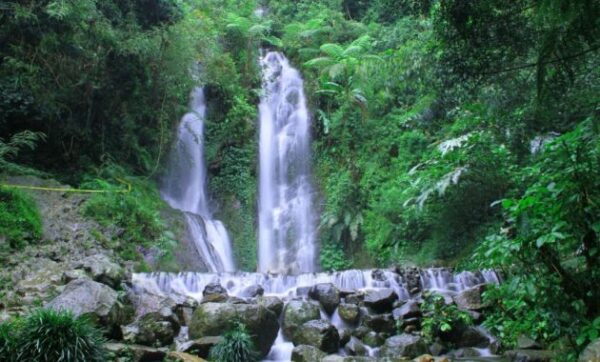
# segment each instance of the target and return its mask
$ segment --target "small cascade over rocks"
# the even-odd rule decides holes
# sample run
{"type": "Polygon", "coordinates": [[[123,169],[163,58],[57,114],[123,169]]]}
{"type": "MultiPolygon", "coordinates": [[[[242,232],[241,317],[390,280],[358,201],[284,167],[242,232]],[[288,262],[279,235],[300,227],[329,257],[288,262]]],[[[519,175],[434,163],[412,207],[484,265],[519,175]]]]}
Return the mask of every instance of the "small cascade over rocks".
{"type": "Polygon", "coordinates": [[[260,122],[260,177],[259,200],[259,271],[264,272],[291,274],[307,273],[315,271],[315,212],[312,199],[312,187],[310,181],[310,143],[309,118],[303,86],[303,81],[299,72],[291,66],[283,54],[276,52],[267,52],[260,60],[263,70],[263,95],[259,106],[260,122]]]}
{"type": "MultiPolygon", "coordinates": [[[[449,269],[441,268],[420,269],[414,268],[350,270],[327,273],[307,273],[296,275],[239,272],[235,273],[170,273],[162,272],[133,274],[133,292],[139,295],[150,294],[169,298],[178,303],[198,302],[200,311],[191,318],[191,330],[199,330],[194,324],[201,323],[204,330],[213,318],[206,314],[214,310],[216,320],[230,312],[242,318],[247,308],[258,308],[269,332],[269,338],[261,342],[264,361],[290,361],[293,351],[300,352],[307,348],[303,343],[314,343],[317,349],[327,345],[327,353],[331,353],[333,346],[340,349],[335,354],[345,356],[351,351],[359,350],[374,361],[379,357],[400,351],[423,350],[424,341],[420,339],[418,332],[423,314],[420,308],[422,292],[432,291],[447,296],[447,303],[453,303],[465,294],[480,293],[488,283],[499,283],[500,279],[494,271],[464,272],[456,273],[449,269]],[[279,324],[279,333],[271,327],[273,321],[279,324]],[[215,290],[219,291],[219,299],[213,296],[215,290]],[[270,343],[270,349],[265,349],[265,343],[270,343]],[[345,347],[352,340],[352,346],[345,347]],[[234,307],[241,304],[249,306],[234,307]]],[[[477,341],[468,352],[476,351],[482,356],[491,354],[490,347],[495,342],[479,329],[471,328],[454,337],[459,338],[466,332],[469,340],[477,341]]],[[[252,326],[259,330],[261,326],[252,326]]]]}
{"type": "Polygon", "coordinates": [[[197,250],[210,272],[230,272],[235,270],[230,238],[225,227],[221,221],[212,219],[206,188],[206,168],[204,158],[203,142],[204,122],[206,111],[206,107],[203,89],[198,87],[193,90],[191,97],[191,111],[183,116],[178,129],[177,140],[172,151],[168,169],[161,192],[162,197],[172,208],[184,211],[189,235],[193,240],[197,250]]]}

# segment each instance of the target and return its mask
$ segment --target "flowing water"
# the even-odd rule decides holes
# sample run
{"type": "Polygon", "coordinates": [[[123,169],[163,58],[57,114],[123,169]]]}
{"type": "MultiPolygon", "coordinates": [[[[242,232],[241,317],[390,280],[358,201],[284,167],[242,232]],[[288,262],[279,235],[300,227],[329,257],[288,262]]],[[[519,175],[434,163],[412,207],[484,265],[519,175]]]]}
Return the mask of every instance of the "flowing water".
{"type": "Polygon", "coordinates": [[[260,123],[260,177],[259,200],[259,271],[286,274],[296,274],[315,271],[315,213],[312,200],[312,188],[310,182],[310,145],[309,118],[303,86],[303,81],[299,72],[293,68],[282,54],[277,52],[267,52],[260,60],[263,70],[263,88],[264,94],[259,105],[260,123]]]}
{"type": "Polygon", "coordinates": [[[213,219],[209,207],[206,186],[206,169],[204,160],[203,141],[204,121],[206,113],[206,105],[202,88],[195,88],[191,96],[191,111],[183,116],[178,129],[177,140],[172,151],[167,173],[161,193],[163,199],[172,207],[185,213],[188,232],[194,243],[198,252],[206,265],[211,272],[230,272],[235,270],[230,238],[222,222],[213,219]]]}
{"type": "MultiPolygon", "coordinates": [[[[376,290],[383,288],[393,289],[402,301],[410,299],[407,282],[401,275],[392,270],[347,270],[331,273],[307,273],[296,275],[239,272],[235,273],[195,273],[191,272],[175,273],[158,272],[133,274],[133,288],[137,294],[148,293],[170,297],[176,301],[185,301],[188,297],[201,302],[203,289],[210,283],[220,283],[227,291],[228,295],[240,298],[248,298],[247,288],[258,285],[263,286],[265,296],[277,296],[285,302],[298,298],[306,298],[309,288],[320,283],[333,283],[339,290],[350,291],[376,290]]],[[[476,272],[463,271],[458,274],[444,268],[421,269],[419,276],[419,283],[422,289],[433,291],[450,296],[473,286],[486,283],[498,284],[500,281],[495,271],[487,270],[476,272]]],[[[293,347],[292,343],[284,338],[281,331],[265,361],[289,361],[293,347]]],[[[321,317],[330,321],[340,331],[347,328],[336,311],[330,316],[322,310],[321,317]]],[[[377,355],[378,349],[374,348],[370,350],[370,355],[377,355]]],[[[489,352],[482,350],[481,354],[484,355],[489,352]]]]}

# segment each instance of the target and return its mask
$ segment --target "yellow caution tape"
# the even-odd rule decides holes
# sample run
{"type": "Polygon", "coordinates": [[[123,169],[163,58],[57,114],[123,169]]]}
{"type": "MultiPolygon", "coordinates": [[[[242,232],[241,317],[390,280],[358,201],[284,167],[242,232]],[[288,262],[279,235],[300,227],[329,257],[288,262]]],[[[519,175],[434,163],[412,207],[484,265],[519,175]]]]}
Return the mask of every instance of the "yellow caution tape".
{"type": "Polygon", "coordinates": [[[50,187],[30,186],[26,185],[4,184],[0,184],[0,186],[7,187],[22,189],[38,190],[45,191],[65,192],[82,193],[127,193],[131,192],[132,188],[130,183],[120,178],[116,178],[116,180],[123,184],[127,185],[127,189],[115,190],[99,190],[87,189],[65,188],[54,188],[50,187]]]}

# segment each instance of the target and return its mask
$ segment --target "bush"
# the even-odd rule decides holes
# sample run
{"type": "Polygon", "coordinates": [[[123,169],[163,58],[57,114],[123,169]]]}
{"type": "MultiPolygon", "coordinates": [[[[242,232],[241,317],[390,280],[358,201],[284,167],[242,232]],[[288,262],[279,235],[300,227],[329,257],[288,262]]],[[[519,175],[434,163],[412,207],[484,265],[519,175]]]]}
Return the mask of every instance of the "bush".
{"type": "Polygon", "coordinates": [[[17,347],[18,345],[15,331],[17,327],[17,323],[11,321],[0,324],[0,360],[9,362],[16,361],[17,351],[17,347]]]}
{"type": "Polygon", "coordinates": [[[100,331],[95,328],[86,318],[78,317],[67,311],[42,310],[33,312],[22,320],[0,324],[0,360],[5,361],[56,362],[100,362],[107,361],[103,347],[104,340],[100,331]]]}
{"type": "Polygon", "coordinates": [[[235,328],[224,335],[224,340],[213,347],[210,351],[210,360],[216,362],[256,362],[260,360],[257,352],[256,352],[254,344],[244,325],[239,322],[235,328]]]}
{"type": "Polygon", "coordinates": [[[433,341],[435,337],[440,336],[456,328],[464,327],[472,324],[472,318],[468,312],[460,310],[456,305],[447,305],[443,296],[433,293],[428,293],[424,295],[424,302],[422,307],[424,314],[422,325],[423,336],[429,341],[433,341]]]}
{"type": "Polygon", "coordinates": [[[119,237],[119,241],[114,240],[112,244],[106,246],[116,250],[123,259],[127,260],[142,261],[141,255],[138,251],[138,246],[157,247],[162,251],[161,260],[170,258],[172,249],[176,242],[173,235],[168,231],[160,214],[160,210],[166,207],[154,185],[144,181],[129,181],[133,183],[131,192],[125,193],[116,192],[123,188],[123,185],[114,186],[99,178],[81,185],[86,188],[101,189],[115,192],[101,193],[95,195],[86,202],[84,210],[85,215],[94,219],[104,226],[114,225],[122,229],[123,233],[119,237]]]}
{"type": "Polygon", "coordinates": [[[25,245],[27,240],[34,240],[41,237],[42,229],[41,218],[35,202],[29,197],[20,191],[3,188],[0,188],[0,237],[5,237],[9,248],[14,249],[20,249],[25,245]]]}

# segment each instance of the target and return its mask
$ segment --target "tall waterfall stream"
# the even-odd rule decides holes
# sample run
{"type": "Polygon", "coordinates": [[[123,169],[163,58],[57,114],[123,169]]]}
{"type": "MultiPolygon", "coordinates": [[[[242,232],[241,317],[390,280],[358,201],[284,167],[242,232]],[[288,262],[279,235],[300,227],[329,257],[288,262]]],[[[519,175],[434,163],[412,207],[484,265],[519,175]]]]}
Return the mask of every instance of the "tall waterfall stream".
{"type": "Polygon", "coordinates": [[[205,264],[211,272],[234,272],[235,268],[230,238],[225,227],[221,221],[213,220],[210,212],[206,187],[206,170],[203,145],[204,120],[206,115],[206,107],[203,89],[197,88],[192,91],[191,102],[191,111],[183,116],[178,129],[177,140],[172,151],[168,171],[161,194],[163,198],[172,207],[185,213],[188,232],[205,264]]]}

